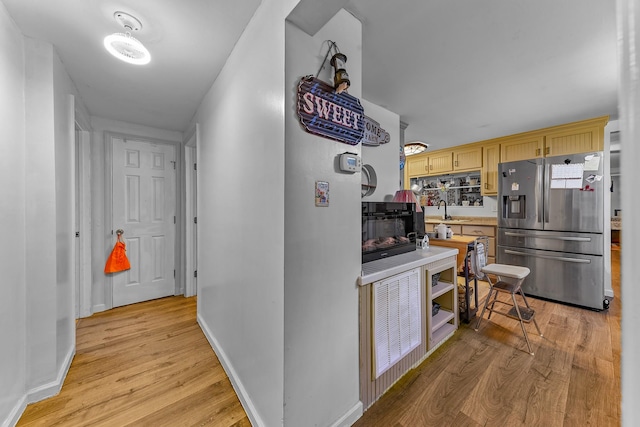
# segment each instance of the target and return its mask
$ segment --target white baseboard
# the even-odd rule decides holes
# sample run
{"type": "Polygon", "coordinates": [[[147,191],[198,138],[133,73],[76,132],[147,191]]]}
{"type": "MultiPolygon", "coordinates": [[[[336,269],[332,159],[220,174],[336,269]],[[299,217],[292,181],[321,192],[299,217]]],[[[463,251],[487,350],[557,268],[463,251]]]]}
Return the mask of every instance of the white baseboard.
{"type": "Polygon", "coordinates": [[[27,404],[34,403],[53,396],[57,395],[60,391],[71,365],[71,363],[75,354],[75,346],[72,346],[69,350],[55,380],[49,383],[34,388],[28,391],[26,397],[27,404]]]}
{"type": "Polygon", "coordinates": [[[51,382],[31,389],[18,401],[9,415],[2,423],[0,427],[8,427],[15,426],[26,409],[27,404],[34,403],[56,395],[59,393],[70,368],[75,352],[75,346],[70,348],[70,349],[58,373],[56,380],[51,382]]]}
{"type": "Polygon", "coordinates": [[[98,305],[94,305],[92,309],[92,313],[96,313],[108,310],[105,304],[96,304],[98,305]]]}
{"type": "Polygon", "coordinates": [[[362,416],[363,412],[363,405],[361,401],[360,401],[355,405],[333,424],[331,427],[347,427],[351,426],[362,416]]]}
{"type": "Polygon", "coordinates": [[[16,426],[27,405],[26,396],[25,394],[16,404],[6,419],[2,422],[1,427],[11,427],[16,426]]]}
{"type": "Polygon", "coordinates": [[[240,379],[228,358],[206,323],[198,313],[197,320],[204,334],[217,356],[233,387],[253,427],[261,427],[266,425],[260,417],[253,403],[240,379]]]}

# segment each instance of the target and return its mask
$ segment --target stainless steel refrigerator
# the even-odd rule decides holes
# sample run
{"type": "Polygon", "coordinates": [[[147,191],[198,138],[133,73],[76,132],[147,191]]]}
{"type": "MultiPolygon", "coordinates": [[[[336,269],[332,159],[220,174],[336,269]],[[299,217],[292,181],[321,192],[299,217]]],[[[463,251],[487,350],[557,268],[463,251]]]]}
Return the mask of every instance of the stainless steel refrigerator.
{"type": "Polygon", "coordinates": [[[531,272],[523,284],[525,294],[596,309],[608,309],[609,301],[604,294],[604,204],[605,190],[603,172],[604,152],[594,152],[581,154],[503,163],[499,164],[498,189],[498,233],[497,262],[530,267],[531,272]]]}

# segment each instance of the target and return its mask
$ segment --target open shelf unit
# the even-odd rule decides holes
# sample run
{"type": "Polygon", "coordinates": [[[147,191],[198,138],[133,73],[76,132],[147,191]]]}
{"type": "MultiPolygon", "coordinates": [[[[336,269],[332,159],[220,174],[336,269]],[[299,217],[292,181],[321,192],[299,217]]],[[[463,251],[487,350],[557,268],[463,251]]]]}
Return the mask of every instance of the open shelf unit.
{"type": "Polygon", "coordinates": [[[445,200],[449,206],[482,206],[483,202],[481,177],[479,173],[470,172],[472,173],[451,174],[427,177],[412,177],[409,184],[413,187],[416,185],[421,188],[420,193],[417,197],[419,202],[422,206],[436,206],[440,200],[445,200]]]}
{"type": "Polygon", "coordinates": [[[428,343],[430,349],[435,347],[458,327],[458,309],[457,305],[458,299],[457,292],[455,268],[438,268],[430,270],[425,267],[425,277],[427,292],[426,300],[428,343]],[[437,303],[440,306],[438,311],[435,315],[431,315],[431,311],[433,303],[437,303]]]}

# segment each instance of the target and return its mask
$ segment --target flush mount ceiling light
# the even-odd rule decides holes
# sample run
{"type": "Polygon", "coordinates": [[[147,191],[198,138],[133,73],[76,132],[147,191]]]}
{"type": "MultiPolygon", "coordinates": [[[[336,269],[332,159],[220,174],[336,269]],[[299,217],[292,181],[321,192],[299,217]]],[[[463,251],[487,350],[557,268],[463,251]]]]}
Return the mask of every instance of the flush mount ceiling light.
{"type": "Polygon", "coordinates": [[[426,143],[421,141],[411,141],[413,142],[409,142],[404,145],[404,150],[405,156],[407,156],[417,154],[423,152],[427,150],[429,146],[430,145],[426,143]]]}
{"type": "Polygon", "coordinates": [[[114,18],[126,31],[126,33],[114,33],[104,38],[104,45],[107,51],[117,58],[123,61],[131,64],[140,65],[148,64],[151,59],[150,53],[139,40],[131,36],[131,32],[138,31],[142,28],[141,22],[133,16],[124,12],[119,11],[114,13],[114,18]]]}

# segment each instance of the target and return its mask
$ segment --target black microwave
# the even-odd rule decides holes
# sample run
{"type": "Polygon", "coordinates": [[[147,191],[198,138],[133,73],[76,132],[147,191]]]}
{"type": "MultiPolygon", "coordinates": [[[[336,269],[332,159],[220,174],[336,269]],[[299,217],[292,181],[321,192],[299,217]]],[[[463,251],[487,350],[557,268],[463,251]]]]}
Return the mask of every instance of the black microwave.
{"type": "Polygon", "coordinates": [[[362,259],[363,263],[416,250],[416,238],[420,232],[420,223],[422,223],[422,234],[424,234],[424,219],[420,220],[415,204],[402,202],[362,202],[362,259]]]}

